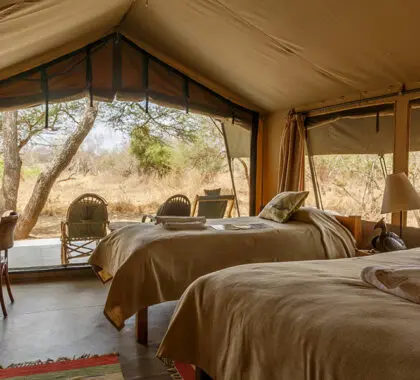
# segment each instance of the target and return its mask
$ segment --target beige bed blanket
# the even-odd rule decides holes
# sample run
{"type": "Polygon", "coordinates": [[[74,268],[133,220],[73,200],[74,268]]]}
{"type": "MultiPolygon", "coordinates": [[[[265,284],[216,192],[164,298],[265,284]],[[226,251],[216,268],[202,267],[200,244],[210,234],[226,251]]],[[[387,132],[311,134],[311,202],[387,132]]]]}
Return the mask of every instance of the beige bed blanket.
{"type": "Polygon", "coordinates": [[[358,379],[381,380],[409,380],[420,379],[420,306],[403,299],[384,293],[362,281],[360,275],[362,268],[372,265],[420,265],[420,249],[406,251],[387,253],[366,257],[341,260],[256,264],[245,265],[219,271],[202,277],[191,285],[180,300],[166,335],[158,351],[158,356],[197,365],[215,379],[244,380],[267,379],[292,380],[354,380],[358,379]]]}
{"type": "MultiPolygon", "coordinates": [[[[142,308],[161,302],[179,299],[187,287],[196,279],[205,274],[228,267],[249,263],[339,258],[354,254],[354,241],[348,237],[348,231],[338,223],[330,225],[322,220],[323,216],[306,216],[307,220],[312,219],[316,225],[295,221],[283,224],[268,221],[255,217],[248,218],[213,220],[212,224],[233,223],[265,223],[269,228],[237,231],[217,231],[210,227],[202,231],[171,231],[159,226],[148,224],[131,225],[115,231],[102,240],[88,261],[96,270],[101,279],[105,281],[113,277],[104,311],[109,320],[120,330],[124,325],[124,321],[142,308]],[[331,237],[339,232],[348,242],[343,246],[342,240],[331,237]],[[323,235],[330,236],[330,239],[320,239],[323,235]]],[[[328,221],[331,217],[324,216],[328,221]]]]}

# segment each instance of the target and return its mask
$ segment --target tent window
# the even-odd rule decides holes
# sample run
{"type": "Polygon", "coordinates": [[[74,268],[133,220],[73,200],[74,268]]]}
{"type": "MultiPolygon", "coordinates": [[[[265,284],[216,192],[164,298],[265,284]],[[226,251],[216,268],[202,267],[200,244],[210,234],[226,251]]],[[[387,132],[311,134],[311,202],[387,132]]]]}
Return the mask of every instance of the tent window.
{"type": "Polygon", "coordinates": [[[394,113],[393,106],[386,105],[374,108],[370,107],[349,111],[341,117],[337,114],[313,118],[308,118],[306,122],[308,146],[305,162],[305,186],[311,192],[307,204],[315,206],[321,202],[324,209],[331,210],[345,214],[357,214],[368,220],[375,220],[379,218],[386,173],[392,173],[394,140],[394,113]],[[314,183],[319,189],[320,201],[316,202],[314,188],[314,183]],[[309,165],[312,160],[312,169],[309,165]]]}
{"type": "Polygon", "coordinates": [[[225,126],[227,143],[233,162],[240,162],[239,166],[247,169],[246,178],[251,187],[250,198],[250,209],[252,214],[255,209],[255,177],[256,153],[251,151],[251,143],[256,148],[256,131],[258,127],[258,114],[236,104],[212,91],[146,52],[124,36],[114,33],[78,50],[60,57],[55,60],[7,79],[0,81],[0,111],[28,107],[42,104],[46,104],[46,126],[48,121],[48,103],[73,100],[86,96],[99,101],[112,102],[112,100],[145,102],[146,113],[150,103],[209,116],[218,120],[223,120],[225,126]]]}
{"type": "MultiPolygon", "coordinates": [[[[409,148],[409,168],[408,175],[411,182],[418,191],[420,191],[420,101],[416,100],[410,104],[410,134],[409,138],[410,143],[409,148]]],[[[411,211],[407,213],[407,226],[420,227],[420,211],[416,210],[417,211],[411,211]]]]}

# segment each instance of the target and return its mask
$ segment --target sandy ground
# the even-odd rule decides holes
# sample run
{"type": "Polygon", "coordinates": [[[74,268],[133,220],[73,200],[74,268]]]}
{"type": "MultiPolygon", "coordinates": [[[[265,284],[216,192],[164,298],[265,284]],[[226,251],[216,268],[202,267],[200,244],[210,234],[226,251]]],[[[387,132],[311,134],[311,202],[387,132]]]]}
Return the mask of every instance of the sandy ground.
{"type": "MultiPolygon", "coordinates": [[[[80,176],[70,181],[57,182],[51,192],[46,205],[35,227],[32,231],[30,237],[37,238],[60,237],[60,222],[65,219],[66,212],[71,202],[78,196],[84,193],[95,193],[103,197],[108,203],[109,222],[122,221],[141,221],[142,214],[154,214],[161,203],[174,194],[185,194],[192,203],[197,194],[204,194],[204,189],[222,188],[222,194],[232,194],[232,188],[229,173],[222,173],[211,179],[203,179],[199,172],[187,172],[180,175],[172,175],[164,178],[131,176],[133,177],[112,176],[107,173],[95,175],[80,176]]],[[[242,215],[248,215],[249,211],[248,195],[249,193],[246,179],[237,173],[237,192],[242,215]]],[[[21,185],[19,203],[20,210],[22,210],[30,196],[35,180],[25,180],[21,185]]]]}

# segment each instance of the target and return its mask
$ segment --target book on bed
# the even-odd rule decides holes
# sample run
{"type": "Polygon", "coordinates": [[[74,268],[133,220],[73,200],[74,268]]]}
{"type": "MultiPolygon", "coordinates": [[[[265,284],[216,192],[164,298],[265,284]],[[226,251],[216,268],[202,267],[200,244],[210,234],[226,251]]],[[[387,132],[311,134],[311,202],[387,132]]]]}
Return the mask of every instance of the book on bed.
{"type": "Polygon", "coordinates": [[[256,223],[244,224],[240,223],[242,224],[229,224],[211,225],[211,227],[219,231],[225,231],[240,230],[261,229],[271,228],[271,226],[267,224],[263,223],[256,223]]]}

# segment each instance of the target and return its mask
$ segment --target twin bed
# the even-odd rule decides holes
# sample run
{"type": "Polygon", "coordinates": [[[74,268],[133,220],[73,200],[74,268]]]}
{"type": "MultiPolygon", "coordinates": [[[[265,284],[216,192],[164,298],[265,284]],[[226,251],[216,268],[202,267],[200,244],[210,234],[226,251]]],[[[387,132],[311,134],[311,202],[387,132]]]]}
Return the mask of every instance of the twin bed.
{"type": "Polygon", "coordinates": [[[203,275],[226,268],[244,264],[255,263],[332,259],[355,256],[355,238],[359,233],[360,226],[356,217],[342,217],[340,221],[320,211],[309,208],[302,208],[295,213],[288,223],[278,223],[256,217],[211,220],[208,224],[263,224],[265,228],[244,230],[217,230],[209,226],[204,230],[169,231],[159,225],[147,224],[132,225],[114,231],[102,240],[90,259],[90,263],[102,281],[112,280],[104,311],[110,322],[118,329],[123,328],[125,320],[136,313],[137,319],[137,338],[140,343],[147,344],[147,308],[151,305],[167,301],[178,300],[190,284],[203,275]]]}
{"type": "Polygon", "coordinates": [[[264,379],[290,379],[351,380],[358,379],[381,380],[407,380],[420,379],[420,337],[419,305],[383,292],[361,281],[362,268],[379,265],[386,267],[420,265],[420,249],[408,250],[340,260],[255,264],[244,265],[226,269],[201,277],[190,286],[181,298],[166,334],[158,351],[158,357],[194,364],[215,379],[245,380],[264,379]]]}

